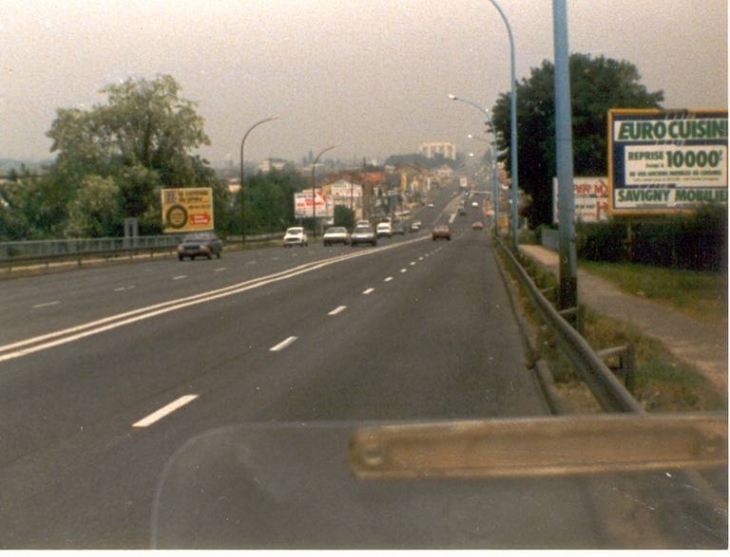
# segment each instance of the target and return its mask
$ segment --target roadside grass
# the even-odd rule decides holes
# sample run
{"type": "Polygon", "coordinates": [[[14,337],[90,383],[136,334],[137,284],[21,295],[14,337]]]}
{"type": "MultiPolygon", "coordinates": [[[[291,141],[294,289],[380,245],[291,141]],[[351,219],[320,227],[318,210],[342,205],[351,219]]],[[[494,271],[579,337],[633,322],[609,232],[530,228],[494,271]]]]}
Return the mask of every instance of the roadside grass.
{"type": "MultiPolygon", "coordinates": [[[[633,345],[635,359],[634,396],[648,412],[718,411],[726,409],[725,400],[715,387],[696,367],[678,360],[658,341],[645,336],[635,327],[599,314],[582,306],[579,313],[582,334],[595,351],[626,345],[633,345]]],[[[571,412],[580,413],[602,412],[601,408],[568,359],[563,353],[549,329],[543,325],[538,313],[529,301],[528,296],[520,285],[520,304],[536,332],[533,341],[536,353],[531,355],[531,360],[544,359],[551,369],[558,390],[563,396],[571,412]]],[[[705,315],[705,320],[712,319],[714,323],[727,325],[727,315],[715,307],[721,304],[727,307],[727,292],[723,290],[719,304],[717,288],[723,279],[712,273],[679,272],[680,277],[671,277],[677,271],[658,269],[651,279],[636,283],[649,290],[654,296],[668,298],[670,293],[682,289],[686,281],[693,284],[681,297],[685,307],[691,305],[695,298],[703,299],[711,315],[705,315]],[[693,283],[697,275],[701,275],[697,284],[693,283]]],[[[523,264],[537,286],[545,291],[548,299],[553,299],[557,280],[554,275],[529,258],[524,258],[523,264]]],[[[599,274],[611,280],[609,271],[600,270],[599,274]]],[[[640,273],[644,266],[633,266],[633,273],[640,273]]]]}
{"type": "Polygon", "coordinates": [[[705,271],[695,271],[654,267],[646,265],[581,261],[579,265],[587,271],[602,277],[617,285],[622,291],[659,302],[664,302],[698,320],[727,328],[728,324],[728,274],[705,271]]]}

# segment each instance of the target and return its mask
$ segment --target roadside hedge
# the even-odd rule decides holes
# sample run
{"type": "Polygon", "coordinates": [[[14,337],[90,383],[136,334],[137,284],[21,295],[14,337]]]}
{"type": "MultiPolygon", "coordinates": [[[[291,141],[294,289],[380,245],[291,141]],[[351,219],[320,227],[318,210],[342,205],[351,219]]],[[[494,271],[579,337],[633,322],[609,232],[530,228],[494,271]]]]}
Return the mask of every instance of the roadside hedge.
{"type": "Polygon", "coordinates": [[[577,254],[580,259],[595,261],[628,262],[683,269],[725,271],[728,263],[727,255],[728,231],[727,208],[721,206],[707,205],[692,213],[677,215],[669,215],[650,218],[616,218],[602,223],[577,223],[576,228],[576,244],[577,254]]]}

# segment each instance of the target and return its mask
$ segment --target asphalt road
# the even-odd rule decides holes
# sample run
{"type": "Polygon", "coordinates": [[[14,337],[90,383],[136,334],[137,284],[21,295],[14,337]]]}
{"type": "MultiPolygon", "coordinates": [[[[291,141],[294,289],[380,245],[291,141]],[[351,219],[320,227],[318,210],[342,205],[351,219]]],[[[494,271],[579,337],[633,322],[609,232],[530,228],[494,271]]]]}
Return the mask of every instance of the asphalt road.
{"type": "MultiPolygon", "coordinates": [[[[425,232],[382,241],[377,248],[327,248],[310,241],[309,248],[275,248],[225,253],[221,260],[186,262],[158,261],[92,269],[4,282],[0,289],[0,489],[0,548],[282,547],[599,547],[631,544],[632,538],[605,532],[611,524],[605,505],[615,503],[628,516],[624,483],[588,487],[583,479],[542,482],[376,485],[371,492],[342,471],[352,423],[418,421],[545,415],[546,409],[525,362],[524,346],[486,232],[470,230],[477,213],[454,218],[452,242],[432,242],[429,230],[434,223],[449,220],[455,209],[453,197],[444,192],[434,208],[419,212],[425,232]],[[457,531],[443,525],[456,516],[457,531]]],[[[711,547],[717,534],[691,534],[694,545],[711,547]]]]}

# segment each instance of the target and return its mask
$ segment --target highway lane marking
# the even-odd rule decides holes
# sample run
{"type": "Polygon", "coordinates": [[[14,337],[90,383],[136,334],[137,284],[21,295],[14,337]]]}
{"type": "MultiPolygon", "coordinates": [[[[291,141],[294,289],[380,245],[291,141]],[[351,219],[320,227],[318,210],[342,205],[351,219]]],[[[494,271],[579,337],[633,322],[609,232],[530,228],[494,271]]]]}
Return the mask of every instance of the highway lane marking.
{"type": "Polygon", "coordinates": [[[384,282],[389,282],[393,280],[393,277],[386,277],[384,280],[384,282]]]}
{"type": "Polygon", "coordinates": [[[62,302],[58,301],[53,301],[51,302],[42,303],[34,305],[33,304],[33,309],[38,309],[58,305],[62,302]]]}
{"type": "Polygon", "coordinates": [[[416,264],[415,260],[414,262],[413,260],[411,263],[410,261],[410,266],[415,266],[416,264]]]}
{"type": "Polygon", "coordinates": [[[364,291],[363,290],[363,295],[368,295],[375,291],[375,289],[371,287],[372,288],[369,288],[364,291]]]}
{"type": "Polygon", "coordinates": [[[423,241],[426,237],[380,247],[302,264],[292,268],[217,289],[144,307],[88,322],[64,329],[21,340],[0,346],[0,363],[80,340],[88,337],[175,311],[206,303],[292,278],[342,262],[361,257],[365,257],[418,242],[423,241]]]}
{"type": "Polygon", "coordinates": [[[155,423],[168,415],[198,398],[198,395],[192,394],[194,395],[186,395],[179,398],[153,413],[133,424],[133,427],[138,428],[145,428],[155,423]]]}
{"type": "Polygon", "coordinates": [[[295,336],[291,336],[274,346],[269,349],[272,352],[278,352],[284,349],[294,343],[299,338],[295,336]]]}
{"type": "Polygon", "coordinates": [[[187,278],[187,275],[180,275],[172,278],[172,280],[177,281],[177,280],[181,280],[187,278]]]}
{"type": "Polygon", "coordinates": [[[404,268],[399,271],[402,273],[407,273],[407,268],[404,268]]]}
{"type": "Polygon", "coordinates": [[[134,289],[135,287],[135,285],[128,285],[130,286],[125,286],[116,288],[115,287],[114,292],[121,292],[134,289]]]}
{"type": "Polygon", "coordinates": [[[328,313],[329,316],[334,316],[339,314],[347,309],[347,306],[341,305],[336,308],[328,313]]]}
{"type": "Polygon", "coordinates": [[[221,268],[217,268],[213,271],[216,272],[221,272],[226,270],[228,268],[224,267],[219,267],[221,268]]]}

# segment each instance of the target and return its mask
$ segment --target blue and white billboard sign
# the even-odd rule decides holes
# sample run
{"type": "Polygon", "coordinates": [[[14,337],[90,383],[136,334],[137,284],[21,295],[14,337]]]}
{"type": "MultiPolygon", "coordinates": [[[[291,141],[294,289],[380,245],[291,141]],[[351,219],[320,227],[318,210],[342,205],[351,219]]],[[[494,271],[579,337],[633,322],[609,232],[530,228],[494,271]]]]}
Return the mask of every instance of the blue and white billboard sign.
{"type": "Polygon", "coordinates": [[[611,210],[613,214],[662,213],[695,208],[704,203],[727,203],[728,189],[728,128],[727,111],[655,110],[621,110],[609,110],[609,179],[611,186],[611,210]]]}

